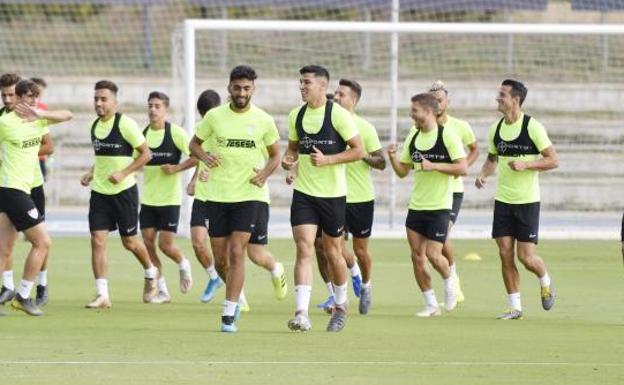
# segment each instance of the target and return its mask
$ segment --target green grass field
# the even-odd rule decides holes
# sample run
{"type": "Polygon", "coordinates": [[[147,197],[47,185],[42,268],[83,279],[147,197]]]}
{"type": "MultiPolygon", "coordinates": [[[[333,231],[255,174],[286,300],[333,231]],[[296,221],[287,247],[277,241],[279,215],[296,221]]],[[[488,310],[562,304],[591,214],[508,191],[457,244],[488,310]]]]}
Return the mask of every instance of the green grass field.
{"type": "MultiPolygon", "coordinates": [[[[292,293],[283,302],[274,301],[268,273],[248,264],[246,290],[251,309],[238,323],[238,334],[218,333],[223,290],[212,304],[200,304],[199,299],[206,277],[193,260],[195,286],[190,294],[183,296],[177,291],[177,268],[168,260],[164,268],[175,302],[161,306],[141,304],[142,270],[114,238],[110,245],[110,285],[113,308],[106,311],[90,311],[82,308],[94,293],[87,238],[61,239],[54,240],[50,278],[51,301],[42,319],[14,312],[0,319],[0,384],[229,384],[563,384],[624,384],[624,275],[618,242],[570,241],[543,241],[538,250],[547,262],[557,290],[557,305],[548,313],[540,308],[537,279],[522,271],[522,289],[525,318],[521,321],[498,321],[493,318],[507,306],[495,246],[492,241],[460,241],[456,246],[458,256],[475,251],[484,258],[481,262],[459,261],[459,271],[467,301],[454,311],[433,319],[417,319],[413,314],[424,304],[412,274],[407,246],[404,240],[374,240],[374,307],[368,316],[357,315],[357,303],[350,289],[351,313],[345,330],[337,335],[324,332],[328,316],[311,308],[312,331],[306,334],[290,332],[285,325],[295,307],[292,293]]],[[[289,284],[292,289],[293,242],[273,241],[269,248],[287,265],[289,284]]],[[[320,279],[316,277],[311,305],[322,301],[326,294],[320,279]]],[[[22,241],[16,251],[16,275],[20,274],[26,245],[22,241]]],[[[439,300],[443,295],[440,278],[434,277],[439,300]]],[[[192,256],[189,242],[182,242],[188,256],[192,256]]]]}

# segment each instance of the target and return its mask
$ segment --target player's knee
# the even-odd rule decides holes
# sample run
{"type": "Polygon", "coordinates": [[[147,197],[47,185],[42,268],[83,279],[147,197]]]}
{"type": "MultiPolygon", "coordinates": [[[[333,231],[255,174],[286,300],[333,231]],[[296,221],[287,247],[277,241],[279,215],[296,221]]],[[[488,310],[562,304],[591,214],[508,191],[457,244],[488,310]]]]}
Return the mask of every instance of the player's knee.
{"type": "Polygon", "coordinates": [[[42,234],[44,235],[39,236],[32,240],[32,246],[42,251],[47,253],[52,244],[51,238],[46,234],[42,234]]]}
{"type": "Polygon", "coordinates": [[[426,255],[423,253],[412,251],[411,256],[412,261],[414,265],[420,267],[424,267],[425,265],[426,259],[426,255]]]}
{"type": "Polygon", "coordinates": [[[122,237],[122,243],[125,249],[129,251],[134,252],[138,247],[138,243],[135,237],[131,236],[132,237],[122,237]]]}
{"type": "MultiPolygon", "coordinates": [[[[175,249],[174,243],[168,240],[164,240],[160,239],[158,243],[158,246],[160,250],[164,253],[168,255],[174,253],[175,249]]],[[[147,242],[146,245],[147,247],[147,242]]]]}

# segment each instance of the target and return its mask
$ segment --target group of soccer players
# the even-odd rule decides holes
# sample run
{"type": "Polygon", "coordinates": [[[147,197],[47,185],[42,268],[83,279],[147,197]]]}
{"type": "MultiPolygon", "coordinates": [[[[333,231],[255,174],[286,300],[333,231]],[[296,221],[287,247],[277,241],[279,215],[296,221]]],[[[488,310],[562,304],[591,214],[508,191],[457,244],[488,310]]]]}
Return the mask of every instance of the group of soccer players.
{"type": "MultiPolygon", "coordinates": [[[[300,90],[303,104],[290,111],[287,149],[280,149],[279,134],[273,118],[251,102],[256,86],[257,74],[250,66],[240,65],[230,72],[227,103],[222,104],[214,90],[201,93],[197,106],[202,117],[191,139],[182,128],[168,121],[169,96],[154,90],[147,97],[149,124],[142,131],[134,120],[118,111],[116,83],[104,80],[94,84],[94,106],[97,117],[89,128],[96,161],[79,182],[91,188],[89,223],[96,296],[85,307],[93,309],[110,308],[106,246],[109,232],[118,230],[123,246],[134,255],[145,270],[143,302],[159,304],[171,301],[157,249],[178,264],[182,294],[192,289],[191,264],[175,243],[181,204],[181,171],[197,168],[186,192],[194,196],[190,225],[193,250],[209,278],[201,302],[210,302],[221,285],[225,284],[225,299],[221,321],[222,332],[236,332],[239,313],[248,309],[243,292],[246,256],[269,272],[276,299],[283,299],[288,293],[284,268],[267,249],[270,196],[266,181],[280,166],[287,171],[286,182],[294,187],[290,218],[296,250],[294,273],[296,311],[287,324],[291,330],[306,332],[312,327],[308,313],[312,286],[312,260],[314,253],[330,295],[327,301],[319,306],[331,314],[326,331],[342,331],[347,321],[347,285],[350,272],[360,314],[367,314],[372,304],[372,259],[367,244],[372,232],[375,194],[370,170],[386,168],[386,160],[375,127],[354,112],[363,92],[358,81],[342,78],[334,94],[327,95],[330,77],[328,70],[316,64],[300,68],[300,90]],[[145,175],[140,200],[134,173],[142,168],[145,175]],[[353,252],[347,249],[343,236],[348,232],[353,235],[353,252]]],[[[463,298],[449,234],[457,219],[463,197],[463,176],[478,157],[478,144],[468,123],[448,115],[448,89],[438,80],[426,91],[412,96],[410,114],[414,122],[401,149],[393,142],[385,149],[394,172],[401,178],[414,171],[414,182],[405,225],[415,277],[426,304],[416,315],[423,318],[443,314],[432,287],[427,260],[444,280],[444,309],[451,312],[463,298]]],[[[0,120],[0,265],[3,279],[0,301],[31,315],[42,315],[40,308],[47,302],[46,262],[50,243],[44,223],[42,179],[37,156],[53,152],[47,126],[72,119],[70,111],[49,111],[36,107],[41,88],[33,82],[7,73],[0,78],[3,103],[0,120]],[[12,285],[12,250],[19,230],[32,245],[19,287],[12,285]],[[39,279],[35,301],[29,297],[37,274],[39,279]]],[[[557,155],[541,123],[521,111],[528,90],[521,82],[507,79],[500,85],[496,99],[503,118],[491,126],[488,135],[488,156],[475,182],[478,188],[498,169],[492,236],[498,244],[509,308],[499,319],[520,319],[522,314],[516,258],[539,278],[543,308],[549,310],[554,304],[554,290],[544,262],[534,253],[538,238],[540,199],[537,173],[558,167],[557,155]]]]}

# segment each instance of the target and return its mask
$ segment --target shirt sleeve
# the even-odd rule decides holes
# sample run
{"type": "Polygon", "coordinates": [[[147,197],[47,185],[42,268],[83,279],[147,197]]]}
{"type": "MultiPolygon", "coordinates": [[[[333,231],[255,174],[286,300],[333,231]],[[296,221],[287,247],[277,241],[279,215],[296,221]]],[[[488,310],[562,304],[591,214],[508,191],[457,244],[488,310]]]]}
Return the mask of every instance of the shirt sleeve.
{"type": "Polygon", "coordinates": [[[446,147],[449,154],[450,158],[454,161],[461,158],[465,158],[466,156],[462,142],[459,136],[449,130],[445,130],[443,134],[444,136],[444,144],[446,147]]]}
{"type": "Polygon", "coordinates": [[[412,164],[411,154],[409,152],[409,146],[412,139],[415,134],[416,130],[415,129],[411,129],[408,134],[403,144],[402,150],[400,158],[400,162],[403,163],[408,164],[412,164]]]}
{"type": "Polygon", "coordinates": [[[189,136],[184,129],[176,125],[172,125],[172,135],[174,143],[179,150],[184,154],[188,156],[190,155],[189,145],[190,141],[189,136]]]}
{"type": "Polygon", "coordinates": [[[359,134],[353,116],[347,110],[335,104],[332,110],[332,124],[338,133],[345,142],[353,138],[359,134]]]}
{"type": "Polygon", "coordinates": [[[119,123],[119,127],[122,137],[135,149],[145,143],[145,138],[139,128],[137,123],[133,120],[125,117],[123,117],[119,123]]]}
{"type": "Polygon", "coordinates": [[[369,131],[368,135],[364,138],[364,142],[365,148],[367,153],[371,153],[379,150],[383,148],[382,147],[377,133],[374,127],[375,126],[369,125],[368,129],[369,131]]]}
{"type": "Polygon", "coordinates": [[[200,140],[205,141],[212,135],[213,132],[212,115],[210,110],[196,126],[195,134],[200,140]]]}
{"type": "Polygon", "coordinates": [[[497,155],[498,153],[496,147],[494,143],[494,136],[496,128],[498,124],[498,121],[491,126],[490,127],[488,133],[488,153],[493,155],[497,155]]]}
{"type": "Polygon", "coordinates": [[[473,131],[469,123],[465,122],[463,126],[462,140],[463,146],[467,146],[476,142],[476,139],[473,131]]]}
{"type": "Polygon", "coordinates": [[[545,129],[541,123],[536,120],[532,118],[529,123],[528,130],[529,136],[533,141],[540,152],[553,145],[549,138],[545,129]]]}
{"type": "Polygon", "coordinates": [[[296,117],[299,109],[297,108],[295,109],[294,109],[290,112],[288,117],[289,129],[288,139],[291,141],[298,141],[299,139],[296,130],[295,125],[296,121],[296,117]]]}
{"type": "Polygon", "coordinates": [[[268,117],[266,123],[266,129],[265,133],[263,137],[263,141],[264,145],[268,147],[275,143],[279,141],[280,137],[279,138],[279,133],[277,127],[273,118],[268,117]]]}

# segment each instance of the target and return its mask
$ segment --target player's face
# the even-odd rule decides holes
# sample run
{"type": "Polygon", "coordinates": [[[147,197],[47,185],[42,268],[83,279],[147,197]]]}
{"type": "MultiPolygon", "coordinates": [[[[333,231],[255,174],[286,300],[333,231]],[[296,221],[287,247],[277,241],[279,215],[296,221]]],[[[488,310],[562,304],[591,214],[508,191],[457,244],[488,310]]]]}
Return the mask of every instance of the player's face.
{"type": "Polygon", "coordinates": [[[340,85],[336,90],[334,94],[334,101],[336,102],[341,106],[348,110],[350,110],[354,108],[357,102],[357,97],[353,91],[348,87],[340,85]]]}
{"type": "Polygon", "coordinates": [[[3,104],[7,109],[12,110],[16,104],[15,85],[11,85],[13,86],[2,87],[0,91],[3,104]]]}
{"type": "Polygon", "coordinates": [[[236,79],[231,81],[228,87],[228,91],[230,95],[230,100],[233,105],[238,109],[245,109],[249,104],[253,94],[255,90],[255,86],[253,81],[248,79],[236,79]]]}
{"type": "Polygon", "coordinates": [[[116,95],[108,89],[96,89],[94,96],[94,108],[96,113],[98,117],[102,118],[103,117],[111,116],[115,113],[117,106],[117,102],[116,95]]]}
{"type": "Polygon", "coordinates": [[[16,104],[24,103],[32,107],[36,107],[39,99],[37,95],[35,95],[30,91],[24,95],[20,96],[16,96],[15,101],[16,99],[16,104]]]}
{"type": "Polygon", "coordinates": [[[412,102],[410,113],[410,116],[414,121],[417,127],[421,127],[425,126],[427,119],[432,113],[432,111],[426,108],[419,103],[415,102],[412,102]]]}
{"type": "Polygon", "coordinates": [[[148,115],[150,122],[159,122],[164,120],[167,112],[167,108],[162,100],[157,98],[153,98],[148,101],[148,115]]]}
{"type": "Polygon", "coordinates": [[[514,100],[511,94],[511,86],[500,86],[496,100],[498,104],[497,110],[503,113],[513,110],[512,109],[514,103],[514,100]]]}
{"type": "Polygon", "coordinates": [[[448,96],[445,91],[441,90],[440,90],[432,92],[432,93],[435,97],[438,103],[439,109],[439,113],[441,114],[445,113],[448,107],[448,96]]]}
{"type": "Polygon", "coordinates": [[[306,73],[300,76],[300,90],[303,102],[306,102],[319,99],[325,95],[327,87],[327,80],[323,77],[318,77],[312,73],[306,73]]]}

